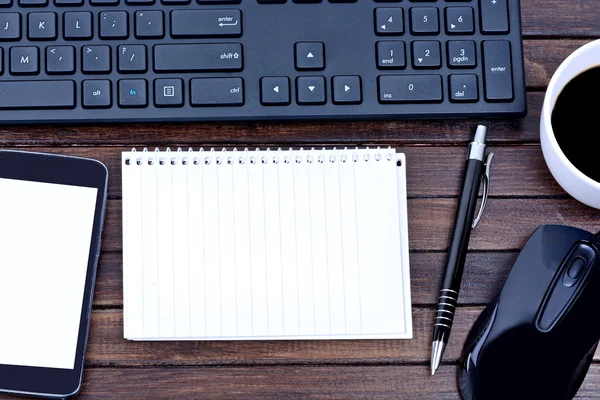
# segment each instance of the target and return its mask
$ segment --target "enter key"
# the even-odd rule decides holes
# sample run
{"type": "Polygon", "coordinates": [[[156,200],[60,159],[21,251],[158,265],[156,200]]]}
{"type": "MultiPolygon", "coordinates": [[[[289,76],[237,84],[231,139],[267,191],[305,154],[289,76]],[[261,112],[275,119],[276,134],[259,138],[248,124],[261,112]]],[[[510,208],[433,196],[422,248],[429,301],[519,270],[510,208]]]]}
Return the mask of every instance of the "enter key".
{"type": "Polygon", "coordinates": [[[513,100],[513,83],[512,72],[511,49],[509,41],[503,40],[497,41],[484,41],[482,45],[483,53],[484,84],[485,94],[485,100],[492,102],[505,102],[513,100]]]}

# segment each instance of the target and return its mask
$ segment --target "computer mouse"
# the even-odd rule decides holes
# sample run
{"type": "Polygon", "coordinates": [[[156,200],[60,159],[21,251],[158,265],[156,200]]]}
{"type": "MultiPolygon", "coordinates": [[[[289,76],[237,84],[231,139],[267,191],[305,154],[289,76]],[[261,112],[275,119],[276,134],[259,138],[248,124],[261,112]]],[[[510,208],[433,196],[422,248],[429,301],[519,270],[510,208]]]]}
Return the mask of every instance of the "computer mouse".
{"type": "Polygon", "coordinates": [[[503,287],[478,318],[466,340],[459,369],[459,385],[464,400],[560,400],[573,399],[587,372],[600,338],[600,245],[600,233],[596,235],[581,229],[557,225],[543,225],[534,232],[521,251],[503,287]]]}

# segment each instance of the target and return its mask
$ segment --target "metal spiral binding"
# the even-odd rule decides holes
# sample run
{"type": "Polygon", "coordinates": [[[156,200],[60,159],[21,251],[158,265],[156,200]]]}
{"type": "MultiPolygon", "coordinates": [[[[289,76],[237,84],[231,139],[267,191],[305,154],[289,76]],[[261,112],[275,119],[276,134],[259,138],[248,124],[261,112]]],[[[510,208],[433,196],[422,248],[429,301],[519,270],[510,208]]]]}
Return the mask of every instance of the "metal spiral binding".
{"type": "Polygon", "coordinates": [[[305,150],[304,148],[283,150],[279,147],[276,151],[269,148],[261,151],[258,147],[254,150],[245,149],[241,152],[236,148],[230,151],[224,148],[220,151],[213,148],[207,151],[201,148],[195,152],[190,146],[186,152],[179,148],[174,152],[169,148],[162,152],[158,147],[152,152],[145,148],[140,152],[133,148],[129,157],[124,160],[125,165],[136,165],[140,166],[145,163],[151,166],[155,164],[162,165],[209,165],[213,163],[220,165],[224,163],[229,165],[238,164],[281,164],[300,164],[304,162],[309,164],[316,163],[357,162],[361,161],[368,162],[392,161],[396,158],[391,147],[384,149],[377,147],[374,154],[369,153],[370,147],[362,149],[358,148],[350,149],[346,147],[342,149],[334,148],[328,151],[326,148],[305,150]]]}

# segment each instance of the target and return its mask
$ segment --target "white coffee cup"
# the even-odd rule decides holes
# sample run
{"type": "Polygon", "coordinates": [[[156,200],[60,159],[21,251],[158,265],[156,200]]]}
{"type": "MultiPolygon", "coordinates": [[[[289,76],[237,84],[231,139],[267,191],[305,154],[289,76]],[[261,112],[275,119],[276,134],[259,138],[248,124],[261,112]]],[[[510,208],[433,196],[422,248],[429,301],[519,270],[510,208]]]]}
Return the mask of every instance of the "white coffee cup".
{"type": "Polygon", "coordinates": [[[582,73],[592,68],[600,66],[600,40],[596,40],[583,46],[571,54],[557,69],[548,86],[544,101],[541,115],[540,132],[541,146],[545,160],[552,174],[561,187],[574,198],[591,207],[600,209],[600,182],[595,181],[578,170],[564,154],[557,142],[551,122],[551,118],[553,110],[560,93],[571,80],[582,73]]]}

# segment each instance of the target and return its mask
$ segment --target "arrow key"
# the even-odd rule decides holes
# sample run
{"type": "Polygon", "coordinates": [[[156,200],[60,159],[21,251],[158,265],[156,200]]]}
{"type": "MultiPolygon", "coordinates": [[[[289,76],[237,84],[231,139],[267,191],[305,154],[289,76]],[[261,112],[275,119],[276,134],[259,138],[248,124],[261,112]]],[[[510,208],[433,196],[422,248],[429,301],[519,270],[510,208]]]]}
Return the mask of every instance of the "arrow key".
{"type": "Polygon", "coordinates": [[[325,66],[324,44],[321,42],[299,42],[295,44],[295,61],[297,70],[323,70],[325,66]]]}
{"type": "Polygon", "coordinates": [[[474,18],[473,9],[470,7],[446,7],[446,32],[449,34],[472,34],[475,32],[474,23],[474,18]]]}
{"type": "Polygon", "coordinates": [[[326,103],[326,97],[325,78],[321,76],[304,76],[296,78],[297,102],[300,105],[318,105],[326,103]]]}
{"type": "Polygon", "coordinates": [[[290,98],[290,86],[288,77],[264,77],[260,79],[261,95],[261,104],[265,106],[276,105],[289,105],[291,101],[290,98]]]}
{"type": "Polygon", "coordinates": [[[361,80],[359,76],[335,76],[332,78],[333,92],[333,104],[360,104],[362,101],[361,80]]]}
{"type": "Polygon", "coordinates": [[[412,54],[413,68],[418,69],[422,69],[441,68],[441,60],[440,41],[414,41],[412,44],[412,54]]]}
{"type": "Polygon", "coordinates": [[[375,31],[377,35],[402,35],[404,32],[404,14],[402,8],[375,8],[375,31]]]}

